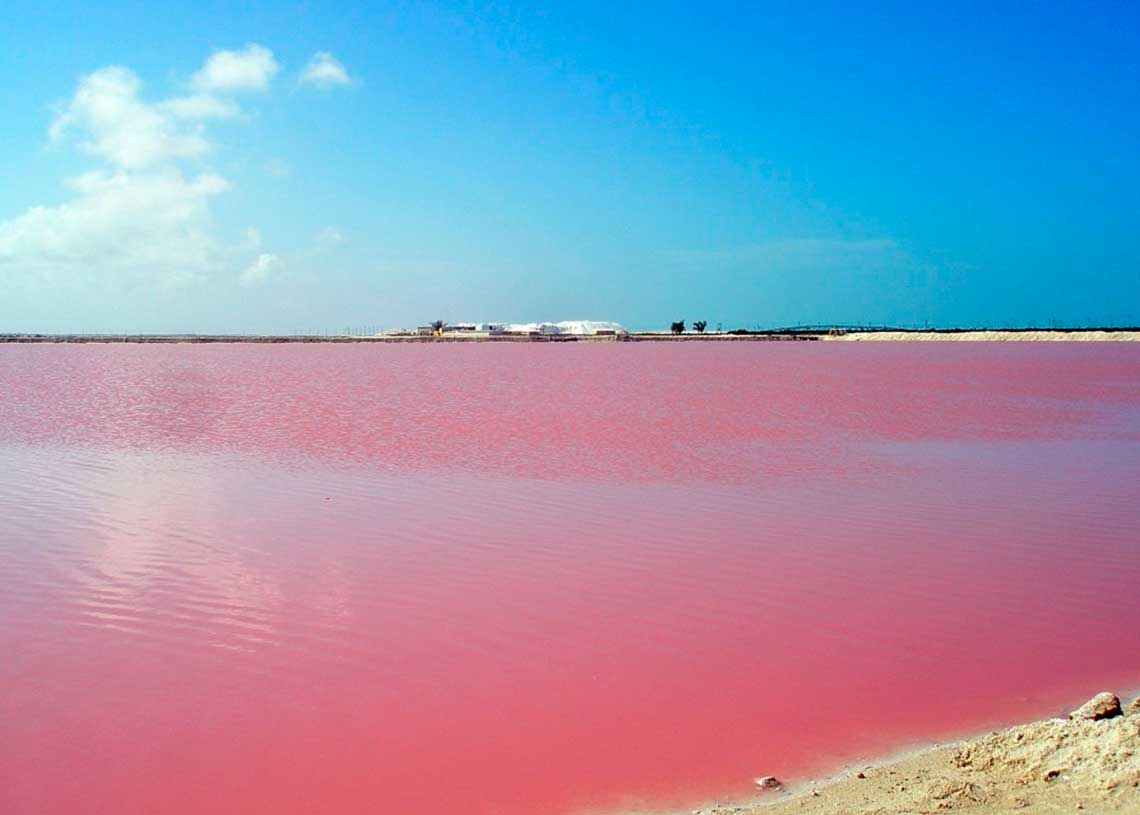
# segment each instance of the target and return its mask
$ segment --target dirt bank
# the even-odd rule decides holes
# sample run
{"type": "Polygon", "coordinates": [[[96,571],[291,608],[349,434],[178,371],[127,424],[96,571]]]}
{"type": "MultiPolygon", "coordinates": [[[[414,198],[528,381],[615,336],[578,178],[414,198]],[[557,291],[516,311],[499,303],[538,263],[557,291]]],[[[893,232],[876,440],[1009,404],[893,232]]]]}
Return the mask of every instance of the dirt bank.
{"type": "Polygon", "coordinates": [[[976,739],[940,746],[880,764],[857,765],[830,779],[784,787],[773,779],[758,785],[758,800],[749,804],[712,804],[684,811],[686,815],[886,815],[911,815],[961,812],[994,815],[1051,815],[1055,813],[1118,813],[1140,815],[1140,697],[1123,709],[1112,694],[1099,694],[1065,719],[1052,719],[1018,726],[976,739]]]}

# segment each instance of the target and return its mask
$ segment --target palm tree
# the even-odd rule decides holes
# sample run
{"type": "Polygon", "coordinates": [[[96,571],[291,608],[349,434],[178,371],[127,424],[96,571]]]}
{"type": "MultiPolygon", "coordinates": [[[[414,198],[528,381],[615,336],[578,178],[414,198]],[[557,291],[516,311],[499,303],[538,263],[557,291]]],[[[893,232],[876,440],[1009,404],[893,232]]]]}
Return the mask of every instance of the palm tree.
{"type": "Polygon", "coordinates": [[[444,320],[435,320],[430,324],[434,335],[438,336],[442,334],[442,330],[445,324],[444,320]]]}
{"type": "Polygon", "coordinates": [[[694,320],[693,327],[698,334],[703,334],[706,329],[707,325],[707,321],[703,320],[695,321],[694,320]]]}
{"type": "Polygon", "coordinates": [[[680,321],[672,322],[671,326],[671,330],[673,334],[680,334],[684,332],[685,328],[685,320],[680,321]]]}

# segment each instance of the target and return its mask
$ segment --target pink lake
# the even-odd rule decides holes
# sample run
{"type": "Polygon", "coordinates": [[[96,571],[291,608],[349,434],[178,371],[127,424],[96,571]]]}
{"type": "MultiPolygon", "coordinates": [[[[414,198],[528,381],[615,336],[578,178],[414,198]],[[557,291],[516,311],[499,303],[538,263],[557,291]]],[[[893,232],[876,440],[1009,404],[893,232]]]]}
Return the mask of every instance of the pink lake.
{"type": "Polygon", "coordinates": [[[1053,712],[1096,691],[1140,686],[1140,346],[1121,344],[620,343],[431,345],[0,345],[0,811],[7,815],[416,812],[421,815],[566,813],[746,797],[757,774],[800,779],[866,756],[1053,712]]]}

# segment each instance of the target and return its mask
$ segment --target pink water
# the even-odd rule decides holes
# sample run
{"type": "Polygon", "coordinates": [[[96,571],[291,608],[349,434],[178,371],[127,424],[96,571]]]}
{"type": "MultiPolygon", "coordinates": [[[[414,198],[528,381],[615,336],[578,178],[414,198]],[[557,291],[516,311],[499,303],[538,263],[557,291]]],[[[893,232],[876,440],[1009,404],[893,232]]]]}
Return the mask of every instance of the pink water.
{"type": "Polygon", "coordinates": [[[747,794],[755,774],[805,777],[858,757],[1050,712],[1091,692],[1140,684],[1140,346],[1108,344],[639,344],[590,345],[0,346],[0,813],[81,813],[566,813],[646,801],[673,804],[747,794]]]}

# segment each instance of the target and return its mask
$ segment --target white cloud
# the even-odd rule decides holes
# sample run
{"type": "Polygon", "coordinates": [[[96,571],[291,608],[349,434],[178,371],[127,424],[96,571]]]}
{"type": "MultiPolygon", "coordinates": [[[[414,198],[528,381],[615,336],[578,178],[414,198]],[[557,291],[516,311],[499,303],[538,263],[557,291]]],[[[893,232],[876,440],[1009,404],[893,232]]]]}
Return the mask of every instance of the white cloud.
{"type": "Polygon", "coordinates": [[[70,132],[77,131],[82,134],[80,145],[85,151],[101,157],[118,166],[131,169],[144,167],[168,160],[201,156],[209,151],[210,146],[199,129],[179,124],[175,117],[161,108],[141,101],[138,96],[142,83],[131,70],[120,66],[109,66],[95,71],[81,78],[77,92],[49,129],[49,139],[57,144],[70,132]]]}
{"type": "Polygon", "coordinates": [[[209,271],[217,263],[221,249],[208,230],[207,200],[229,189],[228,183],[218,175],[206,173],[190,178],[173,169],[156,173],[134,174],[121,170],[114,172],[94,171],[70,180],[69,185],[75,192],[75,198],[57,207],[36,206],[14,219],[0,223],[0,264],[15,264],[25,269],[52,270],[78,269],[83,272],[127,271],[150,277],[160,270],[163,283],[183,283],[209,271]]]}
{"type": "Polygon", "coordinates": [[[263,253],[258,255],[254,262],[243,271],[240,276],[240,284],[245,287],[253,287],[263,285],[279,272],[282,266],[280,259],[275,254],[263,253]]]}
{"type": "Polygon", "coordinates": [[[256,44],[250,44],[240,50],[219,50],[210,55],[202,67],[191,79],[191,85],[198,93],[257,91],[265,90],[280,68],[271,50],[256,44]]]}
{"type": "Polygon", "coordinates": [[[317,236],[317,240],[318,244],[329,247],[341,244],[346,240],[346,236],[337,228],[330,226],[321,230],[317,236]]]}
{"type": "Polygon", "coordinates": [[[316,52],[310,59],[304,68],[299,78],[300,83],[310,85],[320,89],[327,89],[337,86],[343,86],[351,84],[352,80],[341,62],[337,60],[328,52],[316,52]]]}
{"type": "MultiPolygon", "coordinates": [[[[48,130],[53,145],[76,144],[80,150],[101,159],[105,166],[67,180],[71,198],[56,206],[35,206],[0,224],[0,279],[38,281],[85,280],[101,284],[149,284],[163,287],[191,282],[218,272],[240,268],[241,261],[262,250],[260,234],[251,227],[243,240],[228,244],[217,238],[208,212],[212,201],[231,187],[219,174],[198,169],[190,173],[183,165],[206,157],[215,148],[205,135],[206,121],[238,117],[241,111],[234,102],[215,96],[214,91],[252,89],[267,81],[277,69],[270,51],[251,45],[241,52],[215,52],[195,76],[193,93],[150,102],[142,98],[143,83],[133,71],[123,66],[106,66],[81,77],[74,95],[61,109],[48,130]]],[[[267,277],[279,263],[273,255],[260,256],[261,271],[251,275],[251,281],[267,277]]]]}

